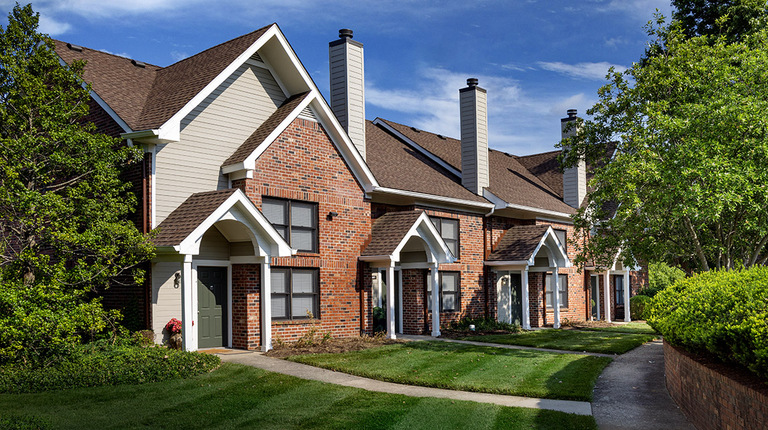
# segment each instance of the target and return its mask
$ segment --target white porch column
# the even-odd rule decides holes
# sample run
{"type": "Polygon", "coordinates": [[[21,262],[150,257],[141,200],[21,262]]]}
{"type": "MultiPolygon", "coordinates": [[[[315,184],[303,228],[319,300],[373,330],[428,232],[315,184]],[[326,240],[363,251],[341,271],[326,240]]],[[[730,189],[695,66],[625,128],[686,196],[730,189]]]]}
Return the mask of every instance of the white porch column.
{"type": "Polygon", "coordinates": [[[262,317],[261,326],[262,344],[261,348],[264,353],[272,348],[271,319],[271,274],[270,257],[265,257],[265,261],[261,265],[261,313],[262,317]]]}
{"type": "Polygon", "coordinates": [[[397,283],[395,287],[398,293],[397,296],[398,297],[397,308],[400,310],[397,316],[397,323],[396,327],[399,326],[400,328],[400,333],[404,332],[403,331],[403,296],[402,275],[402,271],[398,271],[400,272],[395,272],[401,274],[397,278],[397,283]]]}
{"type": "Polygon", "coordinates": [[[522,269],[521,280],[522,286],[521,290],[522,298],[522,320],[523,329],[529,330],[531,329],[530,322],[529,294],[528,272],[528,268],[527,265],[523,271],[522,269]]]}
{"type": "Polygon", "coordinates": [[[440,308],[441,306],[439,290],[440,290],[438,272],[438,265],[435,264],[430,267],[430,280],[432,288],[432,330],[431,334],[434,338],[440,336],[440,308]]]}
{"type": "Polygon", "coordinates": [[[629,323],[631,320],[630,307],[630,287],[629,270],[625,269],[624,272],[623,291],[625,308],[625,312],[624,321],[629,323]]]}
{"type": "Polygon", "coordinates": [[[193,351],[197,350],[197,329],[195,326],[195,322],[197,314],[197,305],[193,291],[195,284],[192,278],[192,255],[184,255],[183,260],[181,274],[182,326],[183,349],[186,351],[193,351]]]}
{"type": "Polygon", "coordinates": [[[611,286],[610,285],[610,271],[606,270],[604,277],[604,292],[605,314],[605,322],[611,322],[610,291],[611,286]]]}
{"type": "Polygon", "coordinates": [[[395,262],[390,262],[390,265],[388,266],[386,271],[387,275],[387,280],[386,284],[387,288],[386,306],[387,330],[387,337],[390,339],[396,339],[395,326],[395,304],[394,297],[395,299],[394,266],[395,262]]]}
{"type": "Polygon", "coordinates": [[[555,329],[560,328],[560,308],[559,285],[559,275],[558,271],[559,269],[556,264],[553,269],[552,278],[553,302],[554,315],[554,319],[553,326],[555,329]]]}

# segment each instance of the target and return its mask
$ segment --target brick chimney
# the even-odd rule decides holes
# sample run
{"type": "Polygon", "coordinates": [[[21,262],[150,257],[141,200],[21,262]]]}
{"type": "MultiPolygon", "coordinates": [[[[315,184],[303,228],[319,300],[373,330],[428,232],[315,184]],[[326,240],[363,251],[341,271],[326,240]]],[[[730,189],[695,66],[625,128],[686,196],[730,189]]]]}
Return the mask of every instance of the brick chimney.
{"type": "Polygon", "coordinates": [[[353,40],[353,31],[349,29],[340,29],[339,34],[339,39],[329,43],[330,89],[330,102],[332,110],[364,159],[366,158],[365,125],[364,67],[363,44],[353,40]]]}
{"type": "Polygon", "coordinates": [[[459,90],[460,102],[462,185],[476,194],[482,196],[484,187],[489,187],[488,144],[487,109],[487,94],[486,90],[478,86],[478,79],[470,77],[467,81],[467,87],[459,90]]]}
{"type": "MultiPolygon", "coordinates": [[[[563,178],[563,199],[565,203],[575,208],[580,207],[586,195],[587,191],[586,168],[585,162],[582,158],[574,167],[564,169],[563,178]]],[[[567,112],[568,117],[561,119],[561,133],[562,139],[568,138],[576,133],[576,125],[572,126],[570,130],[567,130],[568,126],[578,120],[576,109],[569,109],[567,112]]]]}

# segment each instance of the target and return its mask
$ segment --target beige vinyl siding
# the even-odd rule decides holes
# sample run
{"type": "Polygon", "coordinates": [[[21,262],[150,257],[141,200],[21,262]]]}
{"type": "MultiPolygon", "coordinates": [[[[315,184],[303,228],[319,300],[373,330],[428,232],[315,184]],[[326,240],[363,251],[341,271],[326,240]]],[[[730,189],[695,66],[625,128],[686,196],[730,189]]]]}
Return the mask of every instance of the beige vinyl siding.
{"type": "Polygon", "coordinates": [[[489,183],[488,152],[487,109],[487,95],[485,91],[480,89],[460,92],[462,167],[462,184],[470,190],[479,195],[483,194],[483,188],[488,187],[489,183]]]}
{"type": "Polygon", "coordinates": [[[277,108],[286,98],[273,76],[266,69],[246,64],[242,66],[196,108],[181,121],[181,141],[158,146],[156,165],[156,219],[157,225],[193,193],[228,188],[228,179],[220,170],[221,165],[277,108]]]}
{"type": "Polygon", "coordinates": [[[174,275],[182,269],[182,264],[179,262],[160,262],[152,264],[152,328],[155,334],[155,341],[160,344],[165,340],[163,330],[168,321],[172,318],[182,319],[181,292],[181,288],[174,288],[174,275]]]}
{"type": "Polygon", "coordinates": [[[211,227],[203,236],[200,248],[200,254],[194,258],[201,260],[221,260],[228,261],[230,256],[230,245],[226,238],[215,228],[215,227],[211,227]]]}
{"type": "Polygon", "coordinates": [[[347,41],[330,47],[329,53],[330,75],[331,106],[334,113],[363,157],[365,159],[365,106],[364,83],[364,59],[363,48],[361,44],[347,41]]]}

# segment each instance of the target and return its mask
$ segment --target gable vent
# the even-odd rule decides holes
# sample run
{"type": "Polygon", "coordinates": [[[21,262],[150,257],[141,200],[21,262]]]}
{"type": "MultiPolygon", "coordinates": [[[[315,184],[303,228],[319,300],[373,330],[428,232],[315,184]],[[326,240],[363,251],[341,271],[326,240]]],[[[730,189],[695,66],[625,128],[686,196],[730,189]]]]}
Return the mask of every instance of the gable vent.
{"type": "Polygon", "coordinates": [[[260,62],[264,62],[263,60],[258,53],[254,53],[250,58],[252,60],[260,62]]]}
{"type": "Polygon", "coordinates": [[[79,52],[82,52],[83,48],[82,46],[76,45],[69,43],[68,42],[66,46],[71,50],[79,52]]]}
{"type": "Polygon", "coordinates": [[[131,60],[131,62],[134,66],[142,68],[145,68],[146,66],[147,65],[143,62],[135,60],[131,60]]]}
{"type": "Polygon", "coordinates": [[[315,122],[319,122],[318,121],[316,117],[312,111],[309,106],[308,106],[303,109],[299,115],[299,117],[305,119],[310,120],[315,122]]]}

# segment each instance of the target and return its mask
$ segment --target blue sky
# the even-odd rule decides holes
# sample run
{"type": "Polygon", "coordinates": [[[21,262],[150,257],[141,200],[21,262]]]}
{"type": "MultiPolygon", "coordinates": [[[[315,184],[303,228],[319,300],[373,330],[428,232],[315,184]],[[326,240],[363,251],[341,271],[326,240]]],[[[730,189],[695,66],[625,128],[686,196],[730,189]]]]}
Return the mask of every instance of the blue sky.
{"type": "MultiPolygon", "coordinates": [[[[471,1],[345,0],[321,1],[275,0],[33,0],[33,8],[41,13],[41,30],[58,39],[163,66],[276,21],[324,95],[328,98],[328,42],[337,39],[339,28],[352,28],[356,39],[365,45],[367,119],[381,117],[449,136],[458,137],[458,91],[469,77],[477,77],[488,94],[490,147],[519,155],[553,150],[560,133],[559,121],[569,108],[577,108],[581,116],[597,99],[597,90],[606,82],[604,77],[610,65],[622,70],[641,57],[648,39],[643,28],[657,9],[670,16],[669,0],[559,0],[471,1]]],[[[0,8],[6,17],[14,2],[0,0],[0,8]]]]}

